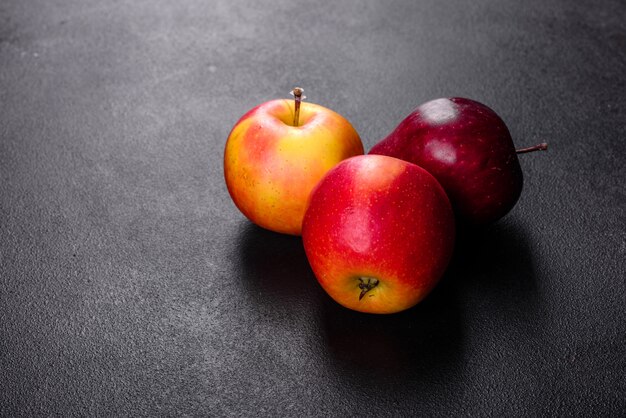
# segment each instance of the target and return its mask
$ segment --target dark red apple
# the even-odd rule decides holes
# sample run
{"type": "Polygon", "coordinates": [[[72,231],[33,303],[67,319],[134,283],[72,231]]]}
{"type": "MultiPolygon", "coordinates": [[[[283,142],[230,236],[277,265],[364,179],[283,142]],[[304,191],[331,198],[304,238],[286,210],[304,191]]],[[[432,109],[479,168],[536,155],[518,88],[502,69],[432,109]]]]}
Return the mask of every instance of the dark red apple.
{"type": "MultiPolygon", "coordinates": [[[[481,103],[465,98],[440,98],[421,105],[405,118],[394,131],[372,148],[370,153],[396,157],[419,165],[432,174],[444,187],[460,222],[472,225],[488,224],[501,218],[512,209],[521,194],[523,183],[523,175],[509,130],[503,121],[493,110],[481,103]]],[[[519,152],[548,148],[545,143],[519,152]]]]}
{"type": "Polygon", "coordinates": [[[312,192],[304,218],[302,236],[307,257],[320,284],[331,297],[345,307],[362,312],[377,313],[394,313],[410,308],[424,298],[436,284],[444,272],[452,254],[455,236],[454,215],[445,191],[433,176],[418,166],[399,159],[384,156],[368,155],[349,158],[340,163],[325,175],[312,192]]]}

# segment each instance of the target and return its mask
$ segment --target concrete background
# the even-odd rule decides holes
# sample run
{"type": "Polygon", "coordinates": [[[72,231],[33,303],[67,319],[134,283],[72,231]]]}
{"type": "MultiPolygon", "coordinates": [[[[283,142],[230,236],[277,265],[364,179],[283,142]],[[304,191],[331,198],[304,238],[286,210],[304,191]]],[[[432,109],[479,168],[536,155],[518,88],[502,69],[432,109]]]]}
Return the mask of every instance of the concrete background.
{"type": "Polygon", "coordinates": [[[371,1],[311,2],[3,0],[0,9],[0,416],[618,416],[626,411],[626,307],[624,155],[626,151],[626,3],[619,1],[371,1]],[[465,96],[489,105],[506,121],[518,147],[549,141],[549,152],[520,156],[526,185],[516,208],[498,223],[458,243],[453,263],[440,285],[420,306],[398,315],[379,317],[348,312],[330,300],[318,285],[308,265],[300,239],[267,232],[250,224],[232,204],[221,175],[223,148],[230,129],[242,114],[261,102],[284,96],[295,84],[303,86],[310,101],[332,108],[350,120],[362,137],[366,150],[387,134],[418,104],[437,97],[465,96]]]}

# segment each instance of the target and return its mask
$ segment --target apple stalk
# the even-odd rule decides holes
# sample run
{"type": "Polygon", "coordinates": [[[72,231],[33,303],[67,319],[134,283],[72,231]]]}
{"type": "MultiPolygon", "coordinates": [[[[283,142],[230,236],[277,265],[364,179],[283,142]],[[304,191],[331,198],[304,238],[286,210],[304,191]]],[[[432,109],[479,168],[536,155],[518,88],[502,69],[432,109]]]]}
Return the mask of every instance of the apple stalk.
{"type": "Polygon", "coordinates": [[[303,97],[302,96],[304,90],[300,87],[295,87],[292,91],[294,97],[295,103],[294,121],[293,124],[296,128],[299,124],[299,118],[300,108],[301,102],[303,97]]]}
{"type": "Polygon", "coordinates": [[[519,154],[537,151],[542,150],[540,151],[545,151],[549,148],[547,143],[541,143],[530,147],[518,149],[516,151],[517,154],[519,154]]]}

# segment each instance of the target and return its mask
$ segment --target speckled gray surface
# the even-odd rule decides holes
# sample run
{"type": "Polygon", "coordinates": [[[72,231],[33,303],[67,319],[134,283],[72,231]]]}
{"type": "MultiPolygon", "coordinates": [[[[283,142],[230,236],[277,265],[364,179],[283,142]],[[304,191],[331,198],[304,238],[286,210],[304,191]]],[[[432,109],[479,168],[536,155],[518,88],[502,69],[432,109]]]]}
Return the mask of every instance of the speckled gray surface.
{"type": "Polygon", "coordinates": [[[626,5],[620,1],[423,1],[269,2],[4,0],[0,5],[0,410],[2,416],[543,416],[619,416],[626,410],[625,156],[626,150],[626,5]],[[346,311],[328,298],[314,280],[298,238],[277,235],[251,226],[232,204],[222,179],[222,150],[230,128],[243,113],[258,103],[286,95],[296,82],[304,87],[309,100],[339,111],[353,123],[368,150],[419,103],[441,96],[467,96],[493,107],[507,123],[518,147],[548,140],[550,152],[521,156],[526,185],[517,207],[501,222],[459,243],[454,260],[441,285],[420,306],[396,316],[376,317],[346,311]]]}

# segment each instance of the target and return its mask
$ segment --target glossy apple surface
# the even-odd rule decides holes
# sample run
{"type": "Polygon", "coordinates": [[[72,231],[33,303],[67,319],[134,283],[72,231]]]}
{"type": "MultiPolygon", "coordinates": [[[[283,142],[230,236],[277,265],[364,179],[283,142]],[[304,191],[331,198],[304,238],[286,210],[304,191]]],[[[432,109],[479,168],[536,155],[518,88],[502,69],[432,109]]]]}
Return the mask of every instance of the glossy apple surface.
{"type": "Polygon", "coordinates": [[[224,157],[224,174],[229,193],[239,210],[253,222],[262,227],[276,232],[299,235],[308,197],[311,191],[325,173],[341,161],[352,156],[363,154],[363,147],[358,134],[349,122],[336,112],[318,105],[305,102],[301,104],[298,126],[294,126],[295,101],[279,99],[267,102],[256,107],[243,116],[233,128],[226,143],[224,157]]]}
{"type": "Polygon", "coordinates": [[[312,193],[303,224],[303,241],[307,257],[320,284],[333,299],[351,310],[373,313],[394,313],[410,308],[423,299],[433,288],[445,271],[453,250],[455,231],[454,217],[450,203],[443,189],[433,176],[418,166],[392,157],[371,155],[350,158],[340,163],[323,178],[312,193]]]}
{"type": "Polygon", "coordinates": [[[370,154],[387,155],[415,163],[430,172],[444,187],[459,219],[462,223],[477,225],[491,223],[502,217],[512,209],[521,194],[523,183],[523,176],[514,145],[507,126],[495,112],[481,103],[466,98],[441,98],[422,104],[403,120],[395,130],[371,149],[370,154]]]}

